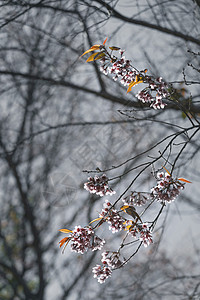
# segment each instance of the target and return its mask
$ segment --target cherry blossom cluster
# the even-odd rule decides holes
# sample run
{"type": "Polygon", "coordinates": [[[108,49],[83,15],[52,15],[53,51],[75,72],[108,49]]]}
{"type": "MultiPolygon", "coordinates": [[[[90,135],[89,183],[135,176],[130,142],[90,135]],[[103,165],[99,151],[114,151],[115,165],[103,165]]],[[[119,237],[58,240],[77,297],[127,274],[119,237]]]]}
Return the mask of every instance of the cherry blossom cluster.
{"type": "Polygon", "coordinates": [[[146,193],[139,192],[133,191],[135,192],[130,192],[132,193],[121,200],[124,202],[124,205],[130,205],[141,206],[146,204],[146,202],[150,199],[146,196],[145,195],[146,193]]]}
{"type": "Polygon", "coordinates": [[[107,39],[100,45],[94,45],[89,49],[84,52],[81,57],[86,54],[92,52],[94,53],[88,57],[87,62],[98,60],[101,62],[100,71],[106,75],[109,73],[113,75],[113,80],[117,81],[118,79],[124,86],[128,86],[127,92],[131,91],[132,87],[140,83],[145,83],[147,86],[142,90],[137,93],[136,97],[144,103],[150,103],[150,107],[157,109],[162,109],[167,105],[162,101],[170,96],[169,90],[169,86],[162,80],[162,77],[155,78],[149,75],[146,75],[147,69],[140,71],[131,65],[131,61],[126,59],[124,55],[125,51],[117,47],[113,46],[108,48],[112,51],[110,53],[105,46],[107,39]],[[113,51],[119,51],[120,57],[113,55],[113,51]],[[99,50],[99,52],[94,52],[94,51],[99,50]]]}
{"type": "Polygon", "coordinates": [[[157,175],[157,185],[153,188],[151,190],[151,196],[158,201],[163,203],[166,202],[170,203],[171,202],[175,200],[180,193],[180,191],[184,188],[184,184],[181,183],[177,180],[179,179],[173,179],[172,176],[167,173],[162,172],[158,172],[157,175]]]}
{"type": "Polygon", "coordinates": [[[105,244],[105,240],[98,237],[99,236],[94,236],[94,239],[91,246],[92,251],[101,250],[104,244],[105,244]]]}
{"type": "Polygon", "coordinates": [[[139,230],[140,232],[140,241],[142,241],[144,245],[144,247],[146,247],[150,245],[152,242],[153,244],[152,236],[150,231],[147,226],[147,224],[143,223],[140,228],[139,230]]]}
{"type": "Polygon", "coordinates": [[[98,237],[94,236],[94,232],[91,227],[87,227],[75,226],[75,228],[73,232],[70,237],[71,243],[71,250],[75,252],[83,254],[85,252],[89,249],[92,249],[92,251],[97,250],[101,250],[105,242],[105,240],[103,240],[98,237]],[[92,241],[93,239],[93,243],[92,241]]]}
{"type": "Polygon", "coordinates": [[[162,101],[163,97],[164,99],[168,97],[170,94],[168,91],[168,86],[164,81],[163,83],[162,77],[157,77],[159,78],[155,79],[149,76],[145,76],[145,80],[144,82],[148,83],[148,87],[145,88],[136,94],[136,97],[141,101],[144,103],[150,103],[150,107],[152,107],[155,109],[163,109],[166,105],[167,104],[162,101]]]}
{"type": "Polygon", "coordinates": [[[101,176],[89,177],[88,180],[88,182],[84,183],[84,188],[91,193],[94,193],[102,197],[102,196],[107,195],[112,195],[116,193],[116,192],[111,189],[108,184],[108,179],[106,175],[104,174],[101,176]]]}
{"type": "Polygon", "coordinates": [[[165,100],[170,94],[168,91],[169,87],[162,79],[162,77],[154,78],[145,74],[147,70],[139,71],[131,65],[131,61],[126,59],[124,55],[124,51],[116,47],[112,47],[118,49],[121,57],[119,58],[113,55],[109,55],[109,54],[106,50],[105,55],[100,61],[101,61],[100,71],[106,75],[109,73],[113,75],[113,81],[121,80],[119,82],[125,86],[129,86],[131,83],[135,82],[135,84],[145,82],[148,86],[143,89],[136,94],[137,99],[145,103],[150,103],[150,107],[157,109],[162,109],[167,105],[162,101],[163,97],[165,100]]]}
{"type": "Polygon", "coordinates": [[[100,218],[106,218],[106,220],[110,226],[109,225],[109,230],[113,231],[111,232],[114,233],[120,231],[125,228],[123,222],[124,224],[124,221],[122,217],[120,215],[118,211],[110,207],[113,205],[107,200],[105,200],[105,202],[103,206],[104,207],[99,215],[100,218]]]}
{"type": "Polygon", "coordinates": [[[94,278],[97,278],[99,283],[104,283],[107,278],[110,277],[112,273],[112,269],[114,269],[121,266],[122,264],[122,263],[119,259],[119,254],[115,252],[106,251],[102,253],[102,259],[101,259],[103,266],[99,265],[97,265],[93,268],[94,278]]]}
{"type": "Polygon", "coordinates": [[[106,279],[112,275],[112,271],[110,267],[106,266],[96,265],[97,266],[93,267],[92,271],[94,274],[94,278],[97,278],[99,283],[104,283],[106,279]]]}
{"type": "Polygon", "coordinates": [[[138,72],[130,65],[131,61],[125,59],[125,56],[123,56],[124,51],[120,49],[119,52],[121,55],[122,56],[118,59],[119,58],[115,58],[111,61],[113,62],[111,65],[110,61],[108,65],[106,57],[102,58],[101,61],[100,71],[101,71],[106,75],[109,73],[113,75],[114,75],[112,80],[117,81],[119,78],[122,85],[126,86],[128,85],[132,82],[130,81],[134,81],[136,76],[138,72]]]}
{"type": "MultiPolygon", "coordinates": [[[[133,191],[129,195],[122,199],[124,205],[120,207],[120,210],[116,210],[113,204],[107,200],[104,201],[103,207],[98,217],[89,223],[89,226],[83,227],[79,226],[75,226],[74,230],[62,229],[59,231],[70,234],[60,241],[60,247],[71,242],[71,250],[82,254],[89,250],[101,250],[105,243],[105,240],[95,235],[95,230],[100,226],[106,222],[109,224],[109,229],[113,234],[122,230],[126,230],[127,232],[117,252],[106,251],[102,253],[101,265],[99,264],[94,267],[92,271],[99,283],[104,283],[106,279],[112,275],[113,270],[123,266],[127,261],[122,262],[119,258],[119,253],[124,246],[137,242],[141,242],[138,247],[142,244],[147,248],[153,241],[151,231],[158,218],[161,213],[165,203],[174,201],[184,187],[185,182],[189,183],[191,182],[183,178],[173,178],[169,172],[163,167],[168,172],[158,172],[156,177],[157,183],[155,187],[151,189],[151,193],[133,191]],[[141,206],[146,204],[149,199],[153,200],[149,204],[153,204],[155,200],[161,202],[163,206],[155,220],[150,224],[152,224],[149,228],[148,223],[144,223],[141,218],[143,214],[138,214],[135,206],[141,206]],[[126,238],[133,238],[133,241],[125,243],[126,238]],[[99,222],[93,227],[90,225],[95,222],[99,222]],[[125,217],[120,216],[125,213],[125,217]]],[[[84,188],[90,192],[103,196],[107,194],[112,195],[115,193],[108,185],[108,177],[104,174],[101,176],[89,177],[87,183],[85,183],[84,188]]],[[[145,211],[150,205],[148,205],[145,211]]]]}
{"type": "MultiPolygon", "coordinates": [[[[144,247],[146,247],[153,243],[152,235],[146,223],[142,223],[144,224],[133,224],[135,225],[131,228],[130,226],[129,233],[130,235],[137,239],[138,239],[143,242],[144,247]]],[[[127,223],[128,225],[128,222],[127,223]]]]}

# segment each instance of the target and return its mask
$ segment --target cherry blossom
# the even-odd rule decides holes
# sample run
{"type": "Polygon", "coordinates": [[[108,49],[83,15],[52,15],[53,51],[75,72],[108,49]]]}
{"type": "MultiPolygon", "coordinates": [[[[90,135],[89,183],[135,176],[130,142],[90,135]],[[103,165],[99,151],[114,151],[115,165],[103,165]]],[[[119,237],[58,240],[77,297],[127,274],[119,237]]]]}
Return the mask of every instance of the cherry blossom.
{"type": "MultiPolygon", "coordinates": [[[[132,228],[131,226],[129,229],[129,234],[136,239],[138,239],[143,242],[144,247],[146,247],[153,243],[152,235],[146,223],[142,223],[144,224],[134,224],[132,228]]],[[[128,225],[128,222],[127,223],[128,225]]]]}
{"type": "Polygon", "coordinates": [[[97,236],[94,235],[94,232],[92,228],[88,226],[89,227],[81,227],[80,225],[75,227],[73,231],[66,229],[62,229],[59,231],[63,232],[70,233],[69,237],[66,237],[59,242],[60,244],[60,248],[63,244],[67,244],[66,245],[70,242],[71,242],[71,250],[75,252],[83,254],[85,252],[89,249],[93,251],[97,250],[101,250],[104,244],[105,244],[105,240],[102,239],[97,236]]]}
{"type": "Polygon", "coordinates": [[[119,253],[115,252],[106,251],[102,253],[102,259],[101,259],[103,266],[99,265],[97,265],[93,268],[94,278],[97,278],[99,283],[104,283],[106,279],[112,275],[112,270],[122,265],[122,263],[119,258],[119,253]]]}
{"type": "Polygon", "coordinates": [[[94,193],[102,197],[102,196],[107,195],[112,195],[116,193],[116,192],[111,189],[108,184],[108,179],[106,175],[104,174],[101,176],[89,177],[88,180],[88,182],[84,183],[84,189],[85,189],[91,193],[94,193]]]}
{"type": "Polygon", "coordinates": [[[100,218],[106,218],[106,220],[110,226],[109,225],[109,230],[113,231],[111,232],[114,233],[120,231],[123,229],[124,229],[124,221],[122,217],[120,215],[118,211],[110,207],[113,205],[107,200],[105,200],[104,207],[99,215],[100,218]]]}
{"type": "Polygon", "coordinates": [[[162,101],[171,95],[168,91],[170,87],[163,81],[162,77],[155,78],[152,76],[145,75],[147,70],[139,71],[131,65],[131,61],[126,59],[124,55],[124,50],[119,49],[119,52],[121,56],[120,58],[108,53],[106,49],[105,52],[106,56],[101,59],[101,63],[100,70],[102,72],[107,76],[109,72],[113,76],[113,80],[115,81],[119,80],[122,85],[126,86],[130,86],[133,82],[133,86],[139,83],[145,83],[147,86],[136,94],[136,98],[144,103],[149,103],[151,108],[158,109],[163,109],[167,104],[162,101]]]}
{"type": "Polygon", "coordinates": [[[179,179],[173,179],[171,175],[168,174],[170,173],[158,172],[157,175],[157,185],[153,188],[151,190],[151,196],[158,201],[164,203],[162,202],[167,202],[169,203],[175,200],[180,193],[180,191],[184,188],[184,184],[180,183],[181,182],[177,180],[179,179]]]}
{"type": "Polygon", "coordinates": [[[99,283],[101,284],[104,283],[107,278],[111,276],[112,272],[111,268],[107,266],[95,265],[97,266],[93,267],[92,271],[94,274],[94,278],[97,278],[99,283]]]}

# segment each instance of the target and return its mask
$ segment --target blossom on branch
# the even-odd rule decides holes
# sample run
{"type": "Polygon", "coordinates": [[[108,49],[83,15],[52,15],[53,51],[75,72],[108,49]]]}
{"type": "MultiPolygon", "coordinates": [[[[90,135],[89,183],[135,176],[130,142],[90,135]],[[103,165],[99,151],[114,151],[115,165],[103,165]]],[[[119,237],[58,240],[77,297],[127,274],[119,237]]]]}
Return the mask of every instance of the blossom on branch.
{"type": "Polygon", "coordinates": [[[102,258],[101,260],[103,264],[103,266],[99,265],[97,265],[93,268],[94,278],[97,278],[99,283],[104,283],[106,279],[112,275],[112,269],[114,269],[119,267],[123,264],[122,263],[119,258],[119,254],[118,252],[114,252],[106,251],[102,253],[102,258]]]}
{"type": "Polygon", "coordinates": [[[116,192],[111,189],[108,184],[108,179],[106,175],[104,174],[101,176],[89,177],[88,180],[88,182],[84,183],[84,189],[85,189],[91,193],[94,193],[102,197],[103,196],[108,195],[112,195],[116,193],[116,192]]]}
{"type": "Polygon", "coordinates": [[[113,233],[120,231],[125,228],[123,222],[124,224],[124,221],[122,217],[120,215],[118,211],[110,207],[113,205],[107,200],[105,200],[104,207],[99,215],[100,218],[105,218],[109,225],[110,225],[109,228],[112,232],[113,233]]]}
{"type": "Polygon", "coordinates": [[[111,276],[112,272],[111,268],[107,266],[95,265],[97,266],[93,267],[92,271],[94,274],[94,278],[97,278],[99,283],[104,283],[107,278],[111,276]]]}
{"type": "Polygon", "coordinates": [[[163,82],[162,77],[160,77],[156,79],[150,76],[145,76],[145,82],[148,83],[148,87],[145,88],[139,92],[138,93],[136,96],[138,99],[144,103],[150,103],[150,107],[152,107],[155,109],[163,109],[166,105],[167,104],[162,101],[163,98],[167,98],[170,94],[168,91],[169,88],[165,82],[163,82]],[[152,95],[155,94],[154,96],[152,95]]]}
{"type": "Polygon", "coordinates": [[[153,76],[147,75],[147,69],[139,71],[134,67],[132,66],[131,61],[125,58],[124,53],[125,51],[115,46],[109,47],[109,50],[105,46],[105,42],[101,45],[95,45],[86,51],[80,56],[82,56],[90,52],[97,51],[88,57],[87,62],[95,61],[96,60],[100,60],[101,65],[99,70],[106,75],[109,73],[113,75],[113,80],[115,81],[119,80],[124,86],[128,86],[127,93],[130,92],[135,85],[142,83],[146,84],[146,87],[144,88],[136,94],[137,99],[145,103],[149,103],[151,108],[158,109],[163,109],[167,104],[162,101],[170,97],[170,88],[162,79],[162,77],[154,78],[153,76]],[[119,51],[119,57],[113,54],[113,51],[119,51]]]}
{"type": "MultiPolygon", "coordinates": [[[[97,250],[101,250],[105,243],[105,240],[95,235],[95,230],[106,222],[109,224],[109,229],[114,233],[124,230],[127,231],[117,251],[113,252],[109,251],[103,251],[101,261],[103,265],[96,265],[92,271],[99,283],[104,283],[106,279],[112,275],[113,270],[120,268],[129,261],[131,257],[135,255],[141,246],[147,247],[153,243],[152,230],[164,207],[166,202],[170,202],[174,201],[184,187],[185,183],[192,183],[184,178],[173,178],[167,169],[163,165],[163,169],[167,172],[158,172],[156,177],[157,183],[155,187],[151,189],[151,192],[138,192],[134,191],[122,199],[123,205],[119,210],[114,209],[114,205],[106,199],[98,217],[89,223],[89,226],[84,227],[80,226],[75,226],[74,230],[64,229],[60,229],[61,232],[69,234],[69,236],[62,239],[59,243],[61,248],[65,244],[64,250],[70,241],[72,251],[82,254],[89,250],[93,251],[97,250]],[[142,220],[144,213],[155,201],[155,200],[163,204],[157,216],[151,224],[150,226],[142,220]],[[134,243],[139,243],[137,250],[126,260],[122,261],[119,259],[122,248],[123,248],[134,243]],[[137,212],[136,206],[141,206],[146,204],[149,199],[152,200],[141,213],[137,212]],[[93,222],[98,222],[96,226],[90,227],[93,222]],[[131,241],[125,242],[129,237],[131,241]],[[121,216],[125,214],[125,217],[121,216]]],[[[84,184],[84,188],[91,193],[95,193],[100,196],[111,195],[115,193],[108,185],[108,177],[104,174],[101,176],[89,177],[88,182],[84,184]]],[[[116,204],[121,198],[121,197],[114,203],[116,204]]]]}
{"type": "Polygon", "coordinates": [[[127,220],[129,221],[126,221],[126,229],[129,230],[129,234],[136,239],[138,239],[143,242],[144,247],[146,247],[150,245],[153,241],[151,232],[146,223],[139,224],[135,223],[131,220],[127,220]]]}
{"type": "Polygon", "coordinates": [[[139,232],[140,230],[140,241],[142,241],[144,246],[145,247],[149,246],[152,242],[153,244],[153,241],[151,233],[149,229],[148,228],[146,223],[143,223],[141,226],[139,232]]]}
{"type": "Polygon", "coordinates": [[[92,251],[99,250],[101,250],[104,244],[105,244],[105,240],[98,237],[99,236],[94,236],[94,240],[91,246],[92,251]]]}
{"type": "Polygon", "coordinates": [[[167,171],[166,173],[162,172],[158,172],[157,175],[157,185],[153,188],[151,190],[151,196],[158,201],[164,203],[168,202],[169,203],[175,200],[180,193],[181,190],[184,189],[184,184],[179,181],[181,179],[174,179],[167,171]]]}
{"type": "Polygon", "coordinates": [[[86,228],[79,226],[75,226],[75,228],[72,235],[71,242],[71,250],[75,252],[83,254],[83,253],[87,251],[90,246],[91,240],[94,235],[94,231],[90,228],[86,228]]]}
{"type": "Polygon", "coordinates": [[[85,252],[89,249],[93,251],[97,250],[101,250],[105,242],[105,241],[94,235],[94,230],[90,227],[81,227],[80,225],[75,227],[73,231],[66,229],[62,229],[59,231],[66,233],[70,233],[70,236],[61,240],[59,243],[60,243],[60,247],[62,247],[62,245],[66,243],[66,246],[71,240],[71,251],[72,251],[83,254],[85,252]]]}
{"type": "Polygon", "coordinates": [[[106,251],[102,253],[102,258],[101,260],[104,265],[106,264],[113,269],[120,267],[122,264],[121,260],[119,258],[119,254],[118,252],[114,252],[106,251]]]}

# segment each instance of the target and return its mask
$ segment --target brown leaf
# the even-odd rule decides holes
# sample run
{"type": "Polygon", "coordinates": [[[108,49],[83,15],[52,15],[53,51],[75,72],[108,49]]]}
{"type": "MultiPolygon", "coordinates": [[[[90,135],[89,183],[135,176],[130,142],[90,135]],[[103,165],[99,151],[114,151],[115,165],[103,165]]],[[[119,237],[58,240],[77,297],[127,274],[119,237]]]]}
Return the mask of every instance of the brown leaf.
{"type": "Polygon", "coordinates": [[[104,46],[108,38],[106,38],[103,43],[104,46]]]}
{"type": "Polygon", "coordinates": [[[193,183],[183,178],[178,178],[179,181],[182,181],[188,183],[193,183]]]}
{"type": "Polygon", "coordinates": [[[80,57],[81,57],[90,52],[96,50],[100,49],[100,45],[93,45],[90,49],[86,50],[80,57]]]}
{"type": "Polygon", "coordinates": [[[94,53],[88,58],[86,62],[89,62],[98,60],[104,57],[105,56],[107,55],[103,52],[97,52],[99,53],[94,53]]]}
{"type": "Polygon", "coordinates": [[[58,231],[65,233],[71,233],[74,232],[68,229],[61,229],[58,231]]]}
{"type": "Polygon", "coordinates": [[[115,50],[121,50],[119,49],[121,48],[114,46],[108,48],[112,50],[112,51],[115,50]]]}
{"type": "Polygon", "coordinates": [[[161,167],[171,176],[170,172],[163,166],[161,167]]]}
{"type": "Polygon", "coordinates": [[[100,218],[97,218],[91,221],[89,224],[91,224],[96,221],[98,221],[102,219],[102,217],[98,217],[100,218]]]}
{"type": "Polygon", "coordinates": [[[90,62],[94,60],[94,58],[97,54],[98,53],[93,53],[93,54],[89,56],[89,57],[86,61],[86,62],[90,62]]]}
{"type": "Polygon", "coordinates": [[[143,83],[143,78],[140,76],[136,75],[135,81],[132,81],[129,85],[127,92],[127,93],[131,91],[132,87],[140,83],[143,83]]]}
{"type": "Polygon", "coordinates": [[[94,58],[94,60],[98,60],[106,56],[106,54],[104,52],[100,52],[96,54],[94,58]]]}
{"type": "Polygon", "coordinates": [[[66,237],[64,238],[59,242],[60,246],[60,249],[63,245],[64,244],[67,242],[70,242],[68,241],[69,237],[66,237]]]}

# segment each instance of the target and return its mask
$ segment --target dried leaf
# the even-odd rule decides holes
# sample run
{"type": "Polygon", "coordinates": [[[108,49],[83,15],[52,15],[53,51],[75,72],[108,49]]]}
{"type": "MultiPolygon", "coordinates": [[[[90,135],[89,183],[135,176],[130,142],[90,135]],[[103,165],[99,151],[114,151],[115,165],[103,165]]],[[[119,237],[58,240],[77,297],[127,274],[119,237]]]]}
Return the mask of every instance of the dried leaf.
{"type": "Polygon", "coordinates": [[[141,76],[136,75],[135,81],[132,81],[129,85],[127,92],[127,93],[131,91],[132,87],[140,83],[143,83],[143,80],[141,76]]]}
{"type": "Polygon", "coordinates": [[[89,49],[95,49],[93,50],[99,49],[101,45],[97,44],[95,45],[94,45],[89,49]]]}
{"type": "Polygon", "coordinates": [[[179,181],[182,181],[188,183],[193,183],[183,178],[178,178],[179,181]]]}
{"type": "Polygon", "coordinates": [[[80,57],[81,57],[90,52],[96,50],[100,49],[100,45],[93,45],[90,49],[86,50],[80,57]]]}
{"type": "Polygon", "coordinates": [[[64,243],[69,242],[69,237],[67,237],[63,238],[60,242],[59,240],[60,248],[62,247],[64,243]]]}
{"type": "Polygon", "coordinates": [[[62,251],[63,254],[65,250],[65,249],[67,246],[70,240],[70,238],[66,243],[62,251]]]}
{"type": "Polygon", "coordinates": [[[105,56],[105,53],[103,52],[97,52],[99,53],[94,53],[90,56],[89,57],[86,62],[96,61],[96,60],[100,59],[105,56]]]}
{"type": "Polygon", "coordinates": [[[108,48],[112,50],[112,51],[115,50],[121,50],[119,49],[121,48],[114,46],[108,48]]]}
{"type": "Polygon", "coordinates": [[[95,61],[100,59],[106,56],[107,55],[103,52],[99,52],[99,54],[98,52],[94,58],[95,61]]]}
{"type": "Polygon", "coordinates": [[[170,172],[163,166],[161,167],[171,176],[172,176],[170,172]]]}
{"type": "Polygon", "coordinates": [[[59,242],[60,246],[60,249],[63,245],[64,244],[65,244],[64,249],[63,247],[62,253],[64,253],[64,251],[68,244],[71,239],[72,238],[67,237],[65,238],[64,238],[59,242]]]}
{"type": "Polygon", "coordinates": [[[128,94],[131,90],[133,85],[131,85],[135,82],[133,80],[129,85],[127,91],[128,94]]]}
{"type": "Polygon", "coordinates": [[[100,218],[97,218],[91,221],[89,224],[91,224],[96,221],[98,221],[102,219],[102,217],[98,217],[100,218]]]}
{"type": "Polygon", "coordinates": [[[58,231],[65,233],[72,233],[73,231],[66,229],[61,229],[58,231]]]}
{"type": "Polygon", "coordinates": [[[104,46],[108,38],[106,38],[103,43],[104,46]]]}
{"type": "Polygon", "coordinates": [[[89,57],[86,61],[86,62],[90,62],[94,60],[94,59],[97,54],[98,53],[93,53],[93,54],[89,56],[89,57]]]}
{"type": "Polygon", "coordinates": [[[101,226],[101,225],[106,221],[102,218],[99,223],[97,228],[101,226]]]}

